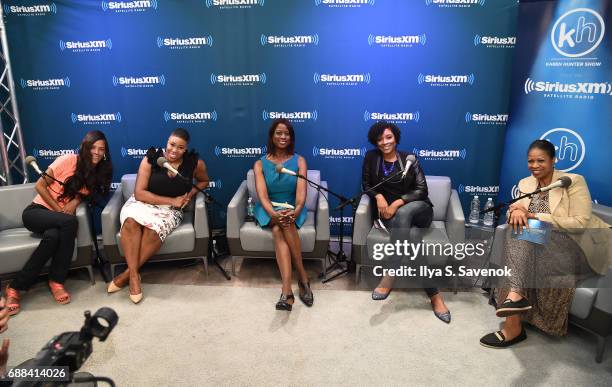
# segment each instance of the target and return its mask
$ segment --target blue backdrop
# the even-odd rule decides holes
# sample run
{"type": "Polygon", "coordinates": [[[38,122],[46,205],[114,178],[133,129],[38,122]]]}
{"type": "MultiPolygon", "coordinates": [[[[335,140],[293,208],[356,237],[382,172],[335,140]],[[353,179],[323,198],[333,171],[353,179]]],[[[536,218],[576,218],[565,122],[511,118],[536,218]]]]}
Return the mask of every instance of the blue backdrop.
{"type": "MultiPolygon", "coordinates": [[[[397,123],[402,130],[401,148],[417,153],[427,175],[449,175],[466,208],[472,194],[496,196],[505,128],[518,6],[516,0],[413,0],[257,0],[43,1],[3,1],[18,100],[27,149],[46,165],[63,152],[73,152],[86,130],[102,129],[109,137],[117,182],[124,173],[133,173],[148,146],[163,146],[170,131],[179,125],[192,132],[192,144],[206,162],[214,180],[213,195],[226,205],[255,160],[263,154],[269,123],[276,117],[289,117],[296,127],[297,151],[306,157],[310,169],[319,169],[331,188],[347,196],[359,192],[361,163],[368,145],[366,131],[375,120],[384,119],[397,123]]],[[[332,225],[338,222],[337,214],[332,214],[332,225]]]]}

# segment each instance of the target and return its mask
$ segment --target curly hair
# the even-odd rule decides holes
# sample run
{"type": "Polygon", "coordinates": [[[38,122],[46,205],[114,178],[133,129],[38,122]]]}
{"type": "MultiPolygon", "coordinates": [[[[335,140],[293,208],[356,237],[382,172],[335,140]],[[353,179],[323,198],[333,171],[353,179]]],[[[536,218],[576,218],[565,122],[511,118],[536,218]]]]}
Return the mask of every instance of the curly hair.
{"type": "Polygon", "coordinates": [[[401,132],[398,126],[392,123],[385,121],[378,121],[371,126],[368,133],[368,140],[372,145],[376,146],[379,139],[385,130],[386,129],[390,129],[394,135],[396,144],[400,143],[401,132]]]}

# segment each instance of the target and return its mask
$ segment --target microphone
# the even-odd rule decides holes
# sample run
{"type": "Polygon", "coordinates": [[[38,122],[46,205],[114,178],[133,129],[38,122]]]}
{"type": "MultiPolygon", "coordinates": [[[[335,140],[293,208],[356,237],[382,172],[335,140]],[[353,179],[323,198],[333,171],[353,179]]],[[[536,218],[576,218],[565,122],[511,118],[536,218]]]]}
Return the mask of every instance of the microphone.
{"type": "Polygon", "coordinates": [[[548,191],[557,188],[566,188],[570,186],[572,182],[571,178],[567,176],[561,176],[556,182],[552,183],[545,187],[539,188],[533,193],[539,193],[548,191]]]}
{"type": "Polygon", "coordinates": [[[414,155],[410,154],[406,156],[406,165],[402,174],[402,179],[404,179],[406,177],[407,173],[411,166],[416,160],[416,158],[414,155]]]}
{"type": "Polygon", "coordinates": [[[287,174],[293,176],[299,176],[297,173],[288,169],[283,167],[283,165],[279,164],[277,164],[275,168],[276,172],[279,173],[287,174]]]}
{"type": "Polygon", "coordinates": [[[25,158],[25,163],[29,166],[34,169],[34,170],[37,174],[42,175],[44,174],[38,166],[36,158],[33,156],[30,155],[25,158]]]}
{"type": "Polygon", "coordinates": [[[158,166],[166,169],[170,171],[176,175],[180,177],[184,177],[171,165],[170,165],[166,158],[162,156],[163,157],[159,157],[156,162],[158,166]]]}

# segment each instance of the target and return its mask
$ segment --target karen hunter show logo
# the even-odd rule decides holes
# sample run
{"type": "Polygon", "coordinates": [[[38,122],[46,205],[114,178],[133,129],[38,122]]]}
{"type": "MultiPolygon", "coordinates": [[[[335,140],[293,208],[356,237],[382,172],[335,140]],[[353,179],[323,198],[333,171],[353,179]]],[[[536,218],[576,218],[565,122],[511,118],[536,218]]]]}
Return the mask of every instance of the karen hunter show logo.
{"type": "Polygon", "coordinates": [[[404,124],[410,122],[414,122],[418,123],[420,120],[420,111],[408,112],[371,112],[367,110],[363,113],[363,118],[365,122],[374,121],[379,121],[383,120],[389,122],[397,124],[404,124]]]}
{"type": "Polygon", "coordinates": [[[60,40],[59,45],[60,51],[65,52],[72,52],[76,53],[89,52],[100,52],[104,50],[112,50],[113,46],[111,38],[103,40],[77,41],[68,41],[60,40]]]}
{"type": "Polygon", "coordinates": [[[210,83],[213,85],[218,84],[224,86],[250,86],[261,85],[266,84],[268,78],[266,73],[254,74],[220,74],[210,73],[210,83]]]}
{"type": "Polygon", "coordinates": [[[78,154],[79,149],[44,149],[34,148],[32,153],[34,157],[45,159],[54,159],[60,156],[70,154],[78,154]]]}
{"type": "Polygon", "coordinates": [[[295,123],[296,122],[316,121],[318,118],[318,110],[308,111],[294,111],[290,112],[280,111],[274,111],[262,110],[262,118],[264,121],[273,120],[280,118],[283,118],[295,123]]]}
{"type": "Polygon", "coordinates": [[[468,8],[472,7],[485,6],[487,0],[425,0],[425,4],[428,6],[436,6],[440,8],[468,8]]]}
{"type": "Polygon", "coordinates": [[[460,150],[441,150],[425,149],[421,149],[413,148],[413,153],[417,155],[420,159],[436,161],[444,161],[465,160],[467,157],[467,150],[464,148],[460,150]]]}
{"type": "Polygon", "coordinates": [[[214,150],[215,156],[219,157],[234,158],[258,158],[266,154],[266,146],[258,147],[227,147],[215,146],[214,150]]]}
{"type": "Polygon", "coordinates": [[[370,46],[390,48],[408,48],[421,46],[425,46],[427,42],[427,38],[426,34],[414,35],[378,35],[368,34],[368,45],[370,46]]]}
{"type": "Polygon", "coordinates": [[[143,1],[101,1],[101,7],[103,11],[107,12],[122,13],[143,12],[150,11],[158,9],[158,0],[145,0],[143,1]]]}
{"type": "Polygon", "coordinates": [[[473,195],[496,196],[499,192],[499,185],[484,186],[470,185],[459,184],[457,189],[460,194],[466,193],[465,194],[473,195]]]}
{"type": "Polygon", "coordinates": [[[490,114],[476,113],[466,112],[465,117],[465,122],[469,124],[470,123],[474,123],[478,125],[505,125],[508,121],[508,114],[490,114]]]}
{"type": "Polygon", "coordinates": [[[554,144],[556,152],[556,161],[555,168],[564,172],[568,172],[577,168],[584,160],[587,150],[585,142],[581,135],[575,130],[564,128],[553,128],[541,135],[540,139],[545,139],[554,144]]]}
{"type": "Polygon", "coordinates": [[[185,37],[181,38],[173,37],[162,37],[158,36],[156,40],[157,46],[160,48],[166,48],[174,50],[187,49],[197,49],[205,47],[212,47],[214,42],[212,35],[196,37],[185,37]]]}
{"type": "Polygon", "coordinates": [[[216,110],[206,112],[172,112],[164,111],[163,116],[165,122],[169,122],[171,121],[177,124],[186,124],[205,123],[211,121],[217,121],[218,117],[216,110]]]}
{"type": "Polygon", "coordinates": [[[422,85],[436,87],[449,87],[472,86],[475,81],[475,76],[473,73],[462,75],[448,75],[426,74],[419,73],[417,77],[417,84],[422,85]]]}
{"type": "Polygon", "coordinates": [[[376,0],[314,0],[314,4],[317,6],[321,6],[331,8],[359,8],[365,6],[373,6],[376,4],[376,0]]]}
{"type": "Polygon", "coordinates": [[[321,157],[327,159],[352,159],[361,158],[365,157],[366,151],[366,147],[358,148],[351,148],[321,147],[313,146],[312,150],[312,154],[314,158],[321,157]]]}
{"type": "Polygon", "coordinates": [[[260,44],[263,46],[269,46],[277,48],[286,48],[290,47],[295,48],[301,48],[311,46],[319,46],[319,34],[307,35],[268,35],[260,34],[260,44]]]}
{"type": "Polygon", "coordinates": [[[357,86],[359,85],[370,84],[372,78],[370,73],[350,74],[337,74],[321,73],[315,72],[313,75],[313,81],[315,84],[319,84],[327,86],[357,86]]]}
{"type": "Polygon", "coordinates": [[[148,88],[160,86],[165,86],[166,82],[166,77],[162,73],[161,75],[149,76],[136,77],[132,76],[117,76],[113,75],[112,82],[114,87],[137,88],[148,88]]]}
{"type": "Polygon", "coordinates": [[[571,99],[586,100],[592,100],[597,96],[612,96],[612,82],[605,81],[603,82],[578,82],[572,83],[541,81],[527,78],[524,84],[524,94],[540,94],[545,98],[571,99]]]}
{"type": "Polygon", "coordinates": [[[41,16],[52,15],[57,14],[58,9],[57,5],[53,2],[39,2],[39,3],[27,5],[10,5],[4,4],[3,7],[4,14],[8,16],[12,15],[19,16],[41,16]]]}
{"type": "Polygon", "coordinates": [[[51,90],[59,90],[63,88],[68,88],[72,85],[69,77],[64,78],[48,79],[25,79],[21,78],[19,82],[20,86],[24,89],[28,88],[36,91],[51,90]]]}
{"type": "Polygon", "coordinates": [[[265,5],[265,0],[205,0],[205,4],[207,8],[230,9],[247,9],[257,7],[257,6],[262,7],[265,5]]]}
{"type": "Polygon", "coordinates": [[[80,113],[71,113],[70,117],[73,124],[99,125],[109,125],[116,122],[119,123],[122,121],[122,116],[120,112],[116,112],[114,113],[88,114],[80,113]]]}
{"type": "Polygon", "coordinates": [[[516,36],[482,36],[478,34],[474,36],[473,41],[474,46],[480,47],[491,48],[514,48],[516,44],[516,36]]]}

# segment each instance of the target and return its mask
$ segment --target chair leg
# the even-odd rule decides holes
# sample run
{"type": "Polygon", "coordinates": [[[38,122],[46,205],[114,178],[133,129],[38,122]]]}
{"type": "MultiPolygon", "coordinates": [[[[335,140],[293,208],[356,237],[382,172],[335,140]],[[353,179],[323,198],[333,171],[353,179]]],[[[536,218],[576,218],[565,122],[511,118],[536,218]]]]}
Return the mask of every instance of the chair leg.
{"type": "Polygon", "coordinates": [[[321,259],[322,270],[321,275],[321,279],[322,277],[324,281],[327,277],[327,270],[326,263],[326,259],[325,257],[321,259]]]}
{"type": "Polygon", "coordinates": [[[601,363],[603,359],[604,352],[605,350],[606,338],[598,335],[597,338],[596,355],[595,359],[597,363],[601,363]]]}
{"type": "Polygon", "coordinates": [[[236,276],[236,257],[232,255],[231,261],[231,265],[232,275],[235,276],[236,276]]]}
{"type": "Polygon", "coordinates": [[[208,264],[208,259],[205,255],[202,259],[203,259],[204,266],[205,270],[206,277],[210,276],[209,275],[208,264]]]}
{"type": "Polygon", "coordinates": [[[356,271],[355,284],[358,285],[360,280],[361,269],[361,265],[360,264],[356,264],[356,271]]]}
{"type": "Polygon", "coordinates": [[[92,287],[94,284],[95,286],[95,279],[93,271],[93,267],[90,265],[89,265],[85,267],[88,271],[92,287]]]}

